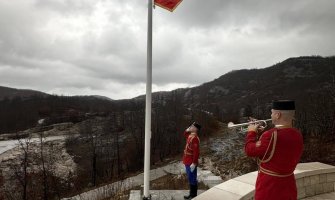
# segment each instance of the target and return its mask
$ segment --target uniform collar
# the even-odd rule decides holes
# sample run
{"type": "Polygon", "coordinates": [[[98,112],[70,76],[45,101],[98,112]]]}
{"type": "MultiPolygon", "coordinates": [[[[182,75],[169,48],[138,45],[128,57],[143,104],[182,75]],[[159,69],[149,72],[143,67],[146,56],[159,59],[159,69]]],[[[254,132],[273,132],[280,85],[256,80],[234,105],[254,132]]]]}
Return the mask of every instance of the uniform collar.
{"type": "Polygon", "coordinates": [[[189,135],[192,136],[198,136],[196,132],[193,132],[189,135]]]}
{"type": "Polygon", "coordinates": [[[292,126],[284,125],[276,125],[275,128],[278,129],[290,128],[294,128],[292,126]]]}

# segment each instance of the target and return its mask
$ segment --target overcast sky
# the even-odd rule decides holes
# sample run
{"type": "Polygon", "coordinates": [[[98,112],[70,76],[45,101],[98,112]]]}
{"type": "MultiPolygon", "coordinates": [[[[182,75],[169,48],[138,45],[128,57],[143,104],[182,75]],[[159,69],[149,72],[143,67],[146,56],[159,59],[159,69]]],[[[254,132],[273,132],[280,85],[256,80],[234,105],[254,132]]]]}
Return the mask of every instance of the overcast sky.
{"type": "MultiPolygon", "coordinates": [[[[50,93],[70,95],[103,95],[115,99],[134,97],[145,93],[146,57],[147,0],[0,0],[0,85],[19,88],[28,88],[50,93]]],[[[154,90],[170,90],[181,87],[195,86],[214,79],[232,70],[246,68],[260,68],[267,67],[291,57],[309,55],[319,55],[326,56],[335,55],[335,0],[184,0],[175,11],[171,13],[158,7],[154,11],[154,53],[153,72],[154,90]]]]}

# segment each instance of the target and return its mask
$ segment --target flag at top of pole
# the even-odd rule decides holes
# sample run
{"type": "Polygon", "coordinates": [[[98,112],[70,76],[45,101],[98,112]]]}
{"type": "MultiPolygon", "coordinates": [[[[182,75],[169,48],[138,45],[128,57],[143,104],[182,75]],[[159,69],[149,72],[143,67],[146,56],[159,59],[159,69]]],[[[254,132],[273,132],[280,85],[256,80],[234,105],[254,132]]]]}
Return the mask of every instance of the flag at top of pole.
{"type": "Polygon", "coordinates": [[[163,8],[168,10],[172,12],[176,9],[176,7],[183,1],[181,0],[155,0],[155,5],[156,5],[163,8]]]}
{"type": "Polygon", "coordinates": [[[152,92],[152,30],[153,12],[152,14],[153,6],[153,1],[154,1],[155,5],[159,6],[172,12],[181,2],[183,0],[152,0],[148,0],[148,17],[147,48],[147,71],[146,90],[146,94],[145,117],[145,136],[144,159],[144,177],[143,200],[150,200],[151,198],[149,187],[150,185],[150,158],[151,152],[150,148],[151,144],[151,126],[152,92]]]}

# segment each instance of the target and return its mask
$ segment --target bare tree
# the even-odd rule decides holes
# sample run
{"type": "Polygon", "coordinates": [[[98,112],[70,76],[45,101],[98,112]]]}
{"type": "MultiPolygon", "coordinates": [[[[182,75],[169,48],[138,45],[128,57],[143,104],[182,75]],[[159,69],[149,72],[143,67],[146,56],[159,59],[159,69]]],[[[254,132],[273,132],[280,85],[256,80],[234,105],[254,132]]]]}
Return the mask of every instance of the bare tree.
{"type": "Polygon", "coordinates": [[[40,148],[40,158],[42,170],[42,174],[43,178],[42,177],[43,187],[43,198],[44,200],[48,200],[48,193],[49,187],[48,182],[48,178],[47,174],[48,172],[46,168],[46,165],[44,151],[44,132],[40,132],[39,136],[40,148]]]}
{"type": "Polygon", "coordinates": [[[98,132],[97,130],[94,130],[93,126],[93,122],[90,120],[89,120],[85,122],[87,123],[83,123],[81,127],[80,133],[83,135],[84,139],[88,140],[89,144],[89,150],[91,162],[91,182],[93,186],[96,186],[97,176],[97,158],[98,132]]]}
{"type": "Polygon", "coordinates": [[[3,190],[4,182],[1,168],[0,170],[0,200],[4,200],[4,194],[3,190]]]}
{"type": "Polygon", "coordinates": [[[12,168],[14,172],[15,177],[22,189],[22,200],[27,200],[28,198],[28,185],[29,181],[28,174],[28,168],[30,164],[30,154],[29,152],[31,143],[31,139],[29,136],[28,138],[22,139],[18,139],[19,147],[19,148],[22,152],[22,155],[20,155],[19,160],[20,158],[19,163],[18,165],[14,164],[13,163],[12,168]]]}

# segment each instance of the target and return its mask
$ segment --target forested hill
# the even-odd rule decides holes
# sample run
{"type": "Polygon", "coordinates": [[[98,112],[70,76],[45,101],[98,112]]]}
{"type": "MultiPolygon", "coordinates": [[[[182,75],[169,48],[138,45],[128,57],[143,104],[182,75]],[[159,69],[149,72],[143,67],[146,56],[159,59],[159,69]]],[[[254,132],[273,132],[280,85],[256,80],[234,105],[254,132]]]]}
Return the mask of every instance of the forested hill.
{"type": "MultiPolygon", "coordinates": [[[[259,118],[268,117],[269,109],[269,105],[273,99],[295,99],[297,102],[297,109],[303,109],[310,106],[314,102],[313,97],[319,98],[323,97],[328,99],[334,90],[335,64],[335,57],[322,57],[315,56],[311,57],[303,57],[291,58],[267,68],[261,69],[238,70],[230,72],[212,81],[193,88],[185,88],[179,89],[169,92],[157,92],[153,94],[153,110],[176,107],[183,109],[203,111],[212,115],[223,122],[237,120],[242,117],[251,115],[259,118]]],[[[20,90],[0,87],[0,116],[1,122],[0,133],[15,131],[33,126],[35,126],[38,119],[48,117],[60,117],[63,121],[69,119],[68,115],[77,116],[86,113],[103,113],[131,111],[143,111],[145,96],[141,96],[131,99],[116,101],[94,96],[85,96],[67,97],[47,95],[39,92],[27,90],[20,90]],[[31,98],[24,98],[31,95],[31,98]]],[[[321,106],[328,106],[326,102],[321,106]]],[[[165,109],[169,113],[172,109],[165,109]]]]}
{"type": "Polygon", "coordinates": [[[17,89],[6,87],[0,86],[0,100],[2,100],[5,98],[11,99],[17,97],[24,98],[28,98],[34,96],[49,96],[45,93],[33,90],[23,89],[17,89]]]}
{"type": "MultiPolygon", "coordinates": [[[[153,96],[155,104],[161,104],[168,99],[176,98],[182,102],[183,106],[192,108],[196,108],[208,111],[216,116],[223,121],[230,120],[237,118],[244,114],[252,114],[256,117],[263,117],[268,111],[272,100],[277,99],[295,99],[297,102],[297,108],[302,109],[310,102],[311,98],[320,94],[328,93],[334,89],[335,77],[335,57],[321,57],[316,56],[312,57],[305,57],[291,58],[267,68],[261,69],[238,70],[230,72],[212,81],[193,88],[184,89],[180,89],[170,92],[155,93],[153,96]]],[[[144,95],[137,98],[144,100],[144,95]]]]}

